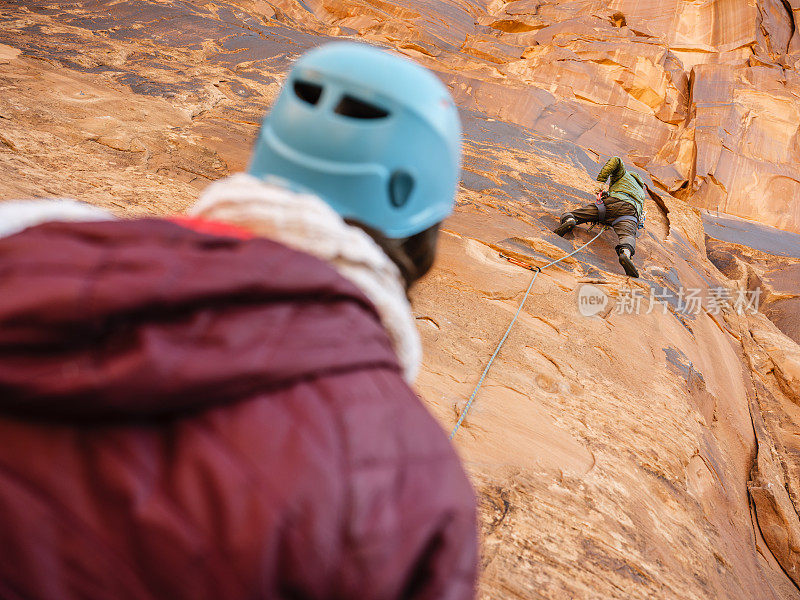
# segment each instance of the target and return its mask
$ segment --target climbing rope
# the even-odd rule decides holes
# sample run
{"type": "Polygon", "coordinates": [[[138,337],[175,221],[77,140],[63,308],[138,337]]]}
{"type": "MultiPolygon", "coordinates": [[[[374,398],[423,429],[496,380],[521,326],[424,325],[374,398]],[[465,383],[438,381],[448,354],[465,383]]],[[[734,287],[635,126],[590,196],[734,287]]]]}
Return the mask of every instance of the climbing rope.
{"type": "Polygon", "coordinates": [[[511,331],[530,293],[534,283],[539,274],[542,270],[555,265],[574,255],[588,246],[597,239],[608,227],[604,226],[596,236],[582,246],[559,259],[551,262],[541,267],[528,265],[516,260],[501,254],[502,257],[519,266],[535,271],[533,277],[515,314],[510,324],[491,357],[469,399],[466,405],[462,411],[449,437],[451,441],[463,422],[496,357],[499,353],[511,331]]]}

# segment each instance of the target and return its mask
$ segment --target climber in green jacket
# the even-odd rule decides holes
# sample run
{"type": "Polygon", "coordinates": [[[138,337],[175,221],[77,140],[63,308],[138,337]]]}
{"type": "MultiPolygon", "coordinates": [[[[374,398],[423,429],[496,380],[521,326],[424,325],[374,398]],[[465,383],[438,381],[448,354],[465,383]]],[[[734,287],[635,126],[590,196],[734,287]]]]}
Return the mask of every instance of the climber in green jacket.
{"type": "Polygon", "coordinates": [[[613,157],[603,167],[597,177],[598,185],[596,202],[565,213],[561,216],[561,225],[554,231],[559,235],[564,235],[573,229],[579,223],[600,223],[612,227],[617,235],[619,242],[616,248],[620,263],[628,276],[639,277],[638,272],[632,260],[635,250],[637,229],[644,219],[644,204],[646,185],[636,173],[626,170],[622,160],[618,157],[613,157]],[[610,178],[608,193],[604,190],[605,183],[610,178]]]}

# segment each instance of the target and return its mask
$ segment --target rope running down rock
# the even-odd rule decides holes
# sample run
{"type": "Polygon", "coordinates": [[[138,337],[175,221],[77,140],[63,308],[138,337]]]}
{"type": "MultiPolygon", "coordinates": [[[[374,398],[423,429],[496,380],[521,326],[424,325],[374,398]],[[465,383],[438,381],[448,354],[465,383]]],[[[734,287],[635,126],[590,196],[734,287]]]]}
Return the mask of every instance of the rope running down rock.
{"type": "Polygon", "coordinates": [[[597,235],[588,242],[568,254],[557,260],[540,267],[531,266],[530,269],[535,271],[534,275],[526,291],[521,303],[505,333],[495,350],[483,372],[466,405],[462,411],[449,437],[452,440],[463,422],[496,357],[500,351],[511,331],[529,295],[535,281],[539,274],[542,270],[557,264],[567,259],[588,246],[597,239],[609,227],[605,226],[597,235]]]}

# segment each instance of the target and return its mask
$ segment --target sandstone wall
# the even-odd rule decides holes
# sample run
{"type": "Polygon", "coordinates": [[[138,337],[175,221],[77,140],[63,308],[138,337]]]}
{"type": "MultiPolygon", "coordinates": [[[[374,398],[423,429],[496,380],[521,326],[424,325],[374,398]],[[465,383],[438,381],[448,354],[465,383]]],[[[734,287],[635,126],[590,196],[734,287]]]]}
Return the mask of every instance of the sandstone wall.
{"type": "Polygon", "coordinates": [[[413,294],[427,356],[418,389],[448,431],[519,303],[532,275],[498,258],[499,250],[541,264],[591,239],[583,229],[567,241],[549,234],[561,211],[587,199],[599,162],[615,152],[627,157],[656,190],[647,203],[648,220],[635,257],[643,276],[636,282],[622,277],[608,232],[588,250],[540,276],[516,327],[455,440],[480,494],[483,537],[482,598],[800,599],[797,549],[800,545],[798,469],[798,346],[762,314],[741,316],[731,309],[684,314],[678,307],[681,288],[747,290],[761,282],[769,292],[764,308],[790,336],[796,323],[794,261],[768,247],[759,253],[745,246],[706,239],[701,217],[686,201],[800,232],[798,192],[798,2],[731,0],[703,2],[361,1],[282,0],[191,3],[149,0],[132,2],[2,3],[0,20],[0,198],[69,195],[130,215],[180,212],[210,180],[244,168],[257,127],[294,56],[337,35],[355,37],[397,49],[437,71],[452,88],[465,120],[465,169],[456,215],[446,223],[438,266],[413,294]],[[662,294],[660,303],[638,315],[608,311],[592,319],[578,315],[576,297],[581,284],[592,282],[614,301],[633,291],[662,294]]]}

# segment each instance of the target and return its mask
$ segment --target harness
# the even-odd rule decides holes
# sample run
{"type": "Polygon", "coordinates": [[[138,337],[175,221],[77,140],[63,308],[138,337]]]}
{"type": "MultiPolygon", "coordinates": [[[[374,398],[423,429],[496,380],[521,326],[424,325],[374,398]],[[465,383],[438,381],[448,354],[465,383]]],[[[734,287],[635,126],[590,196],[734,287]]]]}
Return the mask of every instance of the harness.
{"type": "MultiPolygon", "coordinates": [[[[613,227],[617,224],[624,221],[634,221],[637,225],[637,231],[636,235],[638,238],[638,230],[644,229],[645,215],[643,210],[641,218],[640,219],[631,215],[626,215],[618,217],[611,223],[611,227],[613,227]]],[[[605,220],[606,212],[605,196],[601,193],[597,193],[595,204],[598,211],[598,223],[602,224],[605,220]]]]}
{"type": "Polygon", "coordinates": [[[606,212],[606,206],[604,197],[602,193],[598,191],[596,198],[595,204],[597,208],[598,212],[598,222],[602,224],[605,220],[606,212]]]}
{"type": "Polygon", "coordinates": [[[619,217],[612,222],[612,227],[617,224],[624,221],[632,221],[637,223],[637,229],[644,229],[644,222],[643,224],[644,218],[640,222],[638,218],[631,215],[625,215],[619,217]]]}

